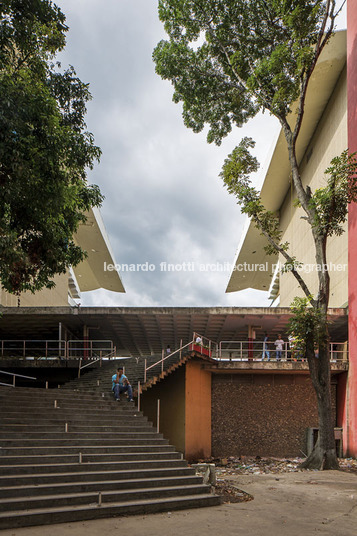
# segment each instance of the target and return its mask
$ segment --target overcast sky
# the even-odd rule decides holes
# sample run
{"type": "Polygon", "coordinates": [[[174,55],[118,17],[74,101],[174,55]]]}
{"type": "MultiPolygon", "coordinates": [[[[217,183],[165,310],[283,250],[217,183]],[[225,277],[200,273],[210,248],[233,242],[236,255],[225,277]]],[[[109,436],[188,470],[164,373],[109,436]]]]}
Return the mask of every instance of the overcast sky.
{"type": "Polygon", "coordinates": [[[206,133],[195,134],[184,126],[181,116],[181,106],[172,102],[172,85],[155,74],[152,53],[154,46],[166,36],[157,15],[157,0],[55,0],[66,16],[69,29],[66,49],[60,56],[63,67],[72,64],[82,81],[89,83],[93,99],[88,105],[87,124],[103,152],[100,163],[88,176],[89,181],[99,185],[105,198],[101,211],[117,264],[152,264],[153,271],[120,272],[126,295],[102,290],[82,294],[81,305],[168,306],[268,306],[267,293],[251,290],[225,294],[230,275],[229,266],[233,263],[245,220],[234,198],[227,193],[219,176],[223,161],[244,136],[252,136],[257,142],[257,156],[263,167],[270,149],[273,135],[278,129],[277,123],[267,115],[258,118],[240,130],[236,129],[219,147],[206,143],[206,133]],[[173,272],[163,272],[161,263],[178,265],[173,272]],[[202,271],[202,265],[207,265],[208,271],[202,271]]]}

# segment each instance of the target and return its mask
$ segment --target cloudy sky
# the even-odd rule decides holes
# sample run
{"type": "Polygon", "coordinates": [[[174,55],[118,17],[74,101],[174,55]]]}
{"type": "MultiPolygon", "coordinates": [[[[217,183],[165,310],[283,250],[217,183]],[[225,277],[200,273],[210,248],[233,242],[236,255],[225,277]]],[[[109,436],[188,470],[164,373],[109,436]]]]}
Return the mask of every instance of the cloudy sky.
{"type": "Polygon", "coordinates": [[[101,211],[117,264],[150,264],[156,268],[152,271],[121,272],[126,295],[102,290],[82,294],[81,305],[168,306],[255,306],[268,305],[267,294],[251,290],[226,294],[225,290],[230,276],[229,267],[233,262],[245,220],[234,200],[225,190],[219,176],[223,161],[244,135],[252,136],[257,142],[257,156],[263,167],[270,149],[273,136],[279,126],[267,115],[258,118],[241,130],[236,129],[219,147],[207,144],[205,133],[196,134],[184,127],[181,115],[181,106],[172,103],[172,86],[155,74],[152,53],[154,46],[166,36],[157,15],[157,0],[55,0],[66,16],[69,29],[66,49],[60,56],[63,67],[72,64],[82,81],[89,83],[93,99],[88,105],[87,124],[103,152],[101,161],[88,176],[89,181],[99,185],[105,198],[101,211]],[[161,263],[177,265],[174,272],[163,272],[161,263]],[[209,269],[202,272],[202,265],[209,269]]]}

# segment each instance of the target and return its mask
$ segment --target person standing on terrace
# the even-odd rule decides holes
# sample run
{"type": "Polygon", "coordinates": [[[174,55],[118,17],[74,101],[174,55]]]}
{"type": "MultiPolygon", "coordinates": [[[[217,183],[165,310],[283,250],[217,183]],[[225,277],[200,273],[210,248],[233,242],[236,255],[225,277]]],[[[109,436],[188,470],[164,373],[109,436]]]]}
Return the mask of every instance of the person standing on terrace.
{"type": "Polygon", "coordinates": [[[280,361],[282,357],[282,353],[284,346],[284,342],[282,338],[280,333],[278,336],[278,339],[274,342],[276,349],[276,360],[279,361],[280,361]]]}

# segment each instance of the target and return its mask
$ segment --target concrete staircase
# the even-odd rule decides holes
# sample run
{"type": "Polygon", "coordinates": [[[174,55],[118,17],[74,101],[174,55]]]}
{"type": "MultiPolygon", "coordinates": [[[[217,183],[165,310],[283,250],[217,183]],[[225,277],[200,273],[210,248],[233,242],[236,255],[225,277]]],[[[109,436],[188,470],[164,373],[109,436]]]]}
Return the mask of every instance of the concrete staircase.
{"type": "MultiPolygon", "coordinates": [[[[139,514],[220,504],[220,498],[210,493],[209,489],[175,450],[152,426],[136,407],[122,398],[120,403],[114,401],[109,391],[102,398],[100,385],[98,391],[87,386],[85,390],[54,389],[50,390],[0,387],[1,425],[0,450],[0,529],[37,525],[133,514],[139,514]]],[[[108,372],[114,367],[110,364],[108,372]]]]}
{"type": "MultiPolygon", "coordinates": [[[[133,388],[134,396],[137,396],[137,391],[138,381],[140,381],[142,390],[146,390],[173,372],[178,368],[184,365],[187,360],[190,359],[190,353],[183,354],[180,359],[179,353],[175,353],[164,361],[163,372],[161,369],[161,364],[148,371],[146,381],[144,384],[144,358],[115,359],[108,361],[103,361],[101,367],[98,362],[90,366],[81,373],[81,377],[71,380],[62,386],[62,389],[68,389],[83,392],[95,392],[102,395],[106,399],[112,399],[111,389],[112,387],[111,378],[119,366],[124,367],[125,373],[128,377],[133,388]]],[[[161,359],[161,355],[152,355],[147,358],[147,366],[155,363],[161,359]]]]}
{"type": "Polygon", "coordinates": [[[179,368],[185,365],[185,363],[192,357],[189,355],[185,355],[179,359],[177,356],[176,361],[168,362],[164,368],[164,370],[157,375],[148,378],[146,382],[142,386],[141,390],[146,391],[159,382],[165,379],[169,375],[179,368]]]}
{"type": "MultiPolygon", "coordinates": [[[[81,377],[70,380],[61,386],[61,390],[72,391],[82,393],[85,395],[91,395],[96,394],[107,400],[112,400],[113,396],[111,391],[112,387],[111,377],[119,366],[127,366],[127,364],[133,362],[133,358],[122,360],[120,359],[107,361],[98,362],[91,364],[81,372],[81,377]]],[[[134,388],[135,386],[136,378],[128,376],[134,388]]]]}

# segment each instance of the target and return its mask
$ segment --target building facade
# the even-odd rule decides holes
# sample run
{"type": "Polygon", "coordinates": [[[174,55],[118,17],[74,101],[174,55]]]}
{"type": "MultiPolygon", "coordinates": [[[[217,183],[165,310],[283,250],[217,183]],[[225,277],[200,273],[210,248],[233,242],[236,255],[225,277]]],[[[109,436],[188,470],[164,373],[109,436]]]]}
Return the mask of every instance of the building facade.
{"type": "MultiPolygon", "coordinates": [[[[357,263],[357,252],[355,247],[357,239],[357,207],[354,203],[349,209],[348,236],[348,260],[349,266],[348,289],[349,327],[349,373],[346,385],[345,403],[343,409],[342,419],[344,430],[344,438],[348,445],[348,453],[353,456],[357,456],[357,333],[357,305],[356,301],[357,287],[356,275],[357,263]]],[[[347,85],[348,107],[348,144],[351,152],[357,151],[357,67],[356,63],[357,53],[357,6],[355,0],[348,0],[347,63],[347,85]]]]}
{"type": "MultiPolygon", "coordinates": [[[[310,84],[306,100],[305,113],[297,148],[297,154],[300,165],[302,182],[313,190],[325,185],[324,173],[330,164],[332,158],[342,153],[348,147],[347,130],[347,100],[346,31],[341,31],[333,37],[321,56],[310,84]]],[[[290,244],[289,253],[302,263],[302,271],[304,278],[312,293],[317,290],[317,277],[313,241],[309,225],[302,217],[304,209],[294,206],[297,196],[290,177],[290,168],[284,135],[281,130],[273,147],[261,190],[261,198],[265,207],[279,215],[280,225],[283,232],[282,241],[290,244]]],[[[285,263],[281,256],[268,256],[263,249],[268,243],[251,222],[243,234],[235,261],[235,269],[232,273],[227,288],[227,293],[249,288],[270,291],[272,299],[278,298],[279,306],[289,307],[295,296],[303,295],[292,273],[279,273],[278,267],[285,263]]],[[[346,231],[342,236],[329,239],[327,249],[328,261],[331,268],[331,295],[329,307],[346,307],[348,299],[347,278],[348,236],[346,231]]]]}
{"type": "MultiPolygon", "coordinates": [[[[310,186],[312,190],[324,186],[324,172],[333,158],[347,148],[352,152],[357,151],[357,5],[353,0],[349,0],[347,32],[337,32],[320,58],[308,92],[304,119],[297,153],[304,184],[310,186]]],[[[349,208],[349,216],[344,235],[329,238],[327,249],[328,264],[331,278],[330,307],[345,308],[349,315],[348,345],[349,349],[349,373],[340,375],[336,391],[336,425],[343,429],[344,455],[357,456],[357,283],[355,275],[357,268],[357,250],[355,246],[357,233],[357,209],[354,203],[349,208]]],[[[303,276],[313,294],[317,289],[317,271],[312,236],[308,225],[302,218],[302,209],[295,206],[296,193],[291,183],[287,151],[282,131],[280,132],[272,151],[261,192],[261,198],[266,208],[278,213],[283,234],[282,241],[289,241],[291,254],[302,263],[303,276]]],[[[265,240],[250,222],[241,240],[235,261],[235,266],[266,264],[267,270],[246,272],[237,269],[232,272],[226,292],[231,292],[249,288],[269,290],[272,302],[288,308],[294,297],[304,295],[291,273],[279,274],[279,263],[283,259],[267,257],[264,251],[265,240]]]]}

